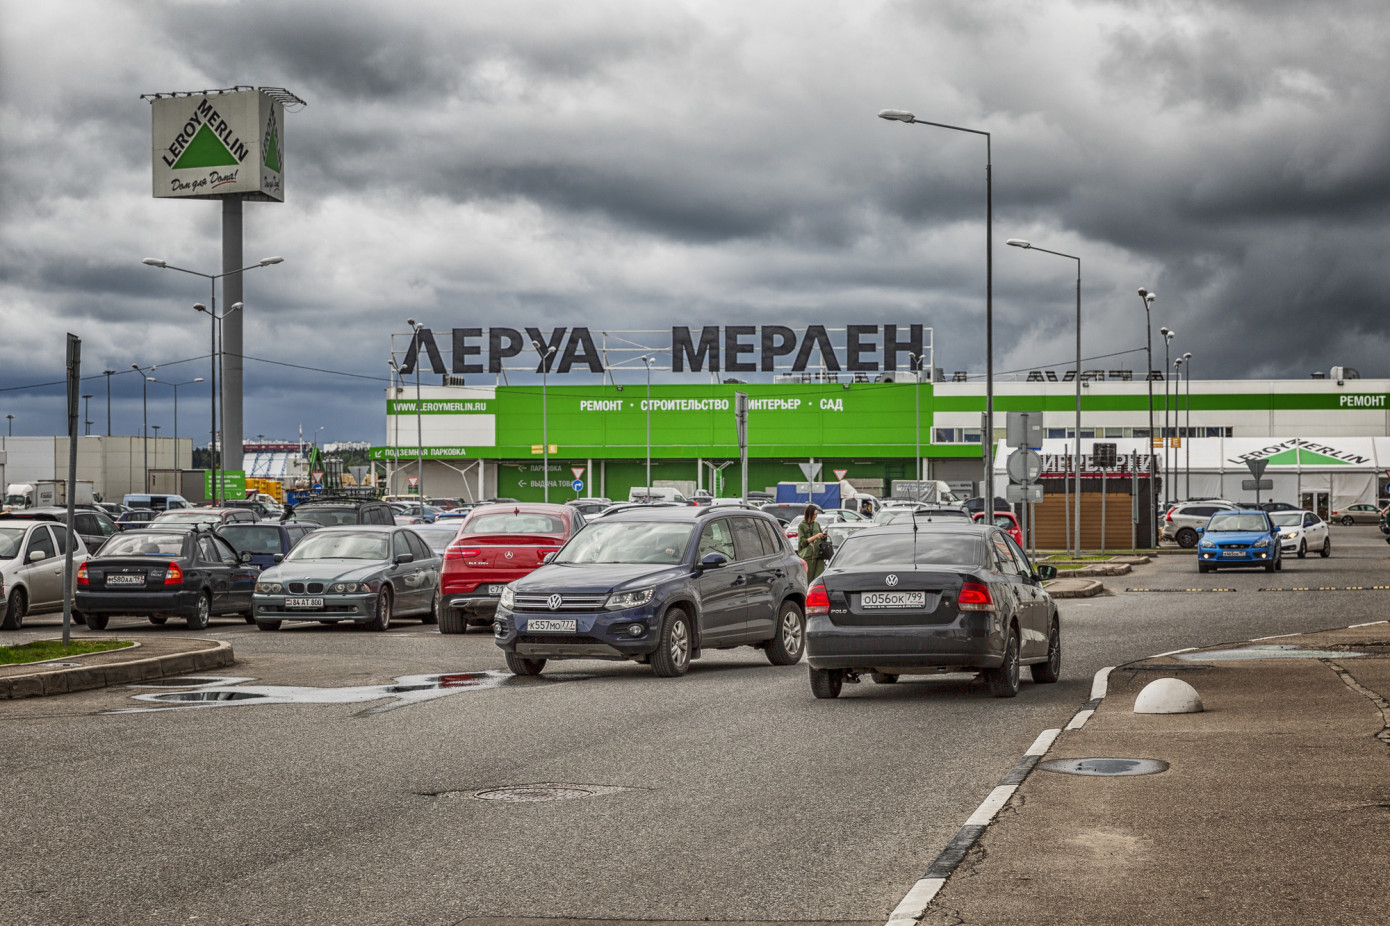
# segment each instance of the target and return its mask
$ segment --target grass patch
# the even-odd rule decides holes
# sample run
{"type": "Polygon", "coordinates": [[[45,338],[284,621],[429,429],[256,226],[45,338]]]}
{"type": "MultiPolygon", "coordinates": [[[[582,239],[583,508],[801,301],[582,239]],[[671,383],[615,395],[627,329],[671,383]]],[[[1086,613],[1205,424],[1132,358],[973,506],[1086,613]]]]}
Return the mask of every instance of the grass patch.
{"type": "Polygon", "coordinates": [[[1073,557],[1067,554],[1056,554],[1046,558],[1050,561],[1070,561],[1074,562],[1087,561],[1107,561],[1112,559],[1112,555],[1084,555],[1077,557],[1073,557]]]}
{"type": "Polygon", "coordinates": [[[59,640],[37,641],[15,646],[0,646],[0,665],[12,665],[46,661],[51,659],[105,651],[129,647],[133,645],[130,641],[104,640],[90,640],[74,641],[65,646],[59,640]]]}
{"type": "Polygon", "coordinates": [[[1084,564],[1076,563],[1061,563],[1055,564],[1055,568],[1060,572],[1075,570],[1086,568],[1084,564]]]}

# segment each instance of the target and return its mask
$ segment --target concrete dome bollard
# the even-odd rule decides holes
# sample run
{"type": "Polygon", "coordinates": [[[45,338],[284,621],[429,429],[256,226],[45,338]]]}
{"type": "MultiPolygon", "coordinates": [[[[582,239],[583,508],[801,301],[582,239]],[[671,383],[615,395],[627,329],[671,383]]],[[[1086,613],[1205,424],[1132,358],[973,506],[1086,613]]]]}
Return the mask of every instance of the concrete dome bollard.
{"type": "Polygon", "coordinates": [[[1169,714],[1202,712],[1204,708],[1200,696],[1192,686],[1176,678],[1162,678],[1155,680],[1144,687],[1135,700],[1133,712],[1137,714],[1169,714]]]}

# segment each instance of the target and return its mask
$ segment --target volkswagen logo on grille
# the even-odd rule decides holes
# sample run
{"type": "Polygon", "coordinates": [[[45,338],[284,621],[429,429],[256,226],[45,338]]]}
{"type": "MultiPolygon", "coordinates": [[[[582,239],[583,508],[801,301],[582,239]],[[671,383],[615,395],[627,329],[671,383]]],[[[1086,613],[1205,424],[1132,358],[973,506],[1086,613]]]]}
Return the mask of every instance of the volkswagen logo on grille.
{"type": "Polygon", "coordinates": [[[561,607],[562,601],[562,596],[558,594],[552,594],[547,601],[548,608],[553,611],[557,610],[561,607]]]}
{"type": "Polygon", "coordinates": [[[504,559],[512,559],[514,555],[513,551],[509,550],[504,553],[504,559]]]}
{"type": "Polygon", "coordinates": [[[895,574],[889,574],[885,579],[885,584],[890,587],[894,587],[898,584],[899,580],[898,576],[895,574]]]}

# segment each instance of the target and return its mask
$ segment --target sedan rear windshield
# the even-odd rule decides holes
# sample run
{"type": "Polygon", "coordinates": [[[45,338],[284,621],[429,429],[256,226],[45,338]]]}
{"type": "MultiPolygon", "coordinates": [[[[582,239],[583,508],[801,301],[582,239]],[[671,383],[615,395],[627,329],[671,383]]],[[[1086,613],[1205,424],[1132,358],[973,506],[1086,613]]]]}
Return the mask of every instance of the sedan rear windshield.
{"type": "Polygon", "coordinates": [[[1270,518],[1276,526],[1301,526],[1303,521],[1304,513],[1302,510],[1290,510],[1288,511],[1271,512],[1270,518]]]}
{"type": "Polygon", "coordinates": [[[883,511],[874,519],[880,524],[889,524],[912,521],[915,512],[917,521],[923,522],[929,519],[946,519],[968,521],[972,518],[969,513],[961,509],[941,509],[927,510],[907,508],[895,508],[883,511]]]}
{"type": "Polygon", "coordinates": [[[695,526],[691,524],[642,521],[601,521],[586,525],[557,555],[552,562],[578,564],[651,564],[674,565],[681,562],[695,526]]]}
{"type": "Polygon", "coordinates": [[[1264,515],[1236,513],[1218,513],[1211,518],[1207,528],[1208,532],[1254,532],[1269,531],[1269,525],[1264,515]]]}
{"type": "Polygon", "coordinates": [[[537,513],[513,512],[476,515],[468,520],[462,531],[464,535],[501,534],[563,534],[565,529],[563,520],[557,516],[537,513]]]}
{"type": "Polygon", "coordinates": [[[912,533],[868,535],[855,534],[845,539],[833,561],[835,567],[858,566],[884,566],[892,564],[943,565],[974,567],[981,565],[983,558],[982,538],[975,534],[935,533],[924,530],[916,532],[915,545],[912,533]]]}
{"type": "Polygon", "coordinates": [[[182,555],[185,533],[160,533],[151,528],[134,533],[127,533],[113,536],[102,547],[99,553],[101,557],[142,555],[177,556],[182,555]]]}
{"type": "Polygon", "coordinates": [[[219,533],[239,552],[250,552],[254,554],[276,554],[282,552],[282,543],[280,529],[274,526],[237,525],[224,528],[219,533]]]}
{"type": "Polygon", "coordinates": [[[323,526],[351,525],[360,523],[360,515],[357,508],[323,508],[316,507],[304,510],[296,509],[293,516],[295,520],[314,522],[323,526]]]}
{"type": "Polygon", "coordinates": [[[362,533],[343,531],[329,532],[315,532],[298,543],[285,558],[286,561],[332,559],[387,560],[390,536],[380,532],[362,533]]]}

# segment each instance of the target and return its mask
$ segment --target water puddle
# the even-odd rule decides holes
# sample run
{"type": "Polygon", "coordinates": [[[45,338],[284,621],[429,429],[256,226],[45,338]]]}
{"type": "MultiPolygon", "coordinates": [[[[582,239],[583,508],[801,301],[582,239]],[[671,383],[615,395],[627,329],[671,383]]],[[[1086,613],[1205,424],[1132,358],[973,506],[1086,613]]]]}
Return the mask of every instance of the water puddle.
{"type": "Polygon", "coordinates": [[[1366,653],[1315,649],[1307,649],[1291,644],[1263,644],[1239,648],[1177,654],[1176,659],[1193,662],[1228,661],[1259,659],[1300,658],[1329,658],[1338,659],[1358,657],[1366,653]]]}
{"type": "Polygon", "coordinates": [[[575,673],[557,673],[533,677],[520,677],[501,670],[396,677],[393,684],[331,688],[306,686],[252,685],[257,679],[246,677],[190,676],[166,679],[156,683],[123,686],[128,690],[141,690],[132,699],[154,706],[126,708],[102,713],[138,713],[258,704],[345,704],[387,701],[360,713],[375,714],[468,691],[534,687],[590,678],[594,676],[575,673]]]}

